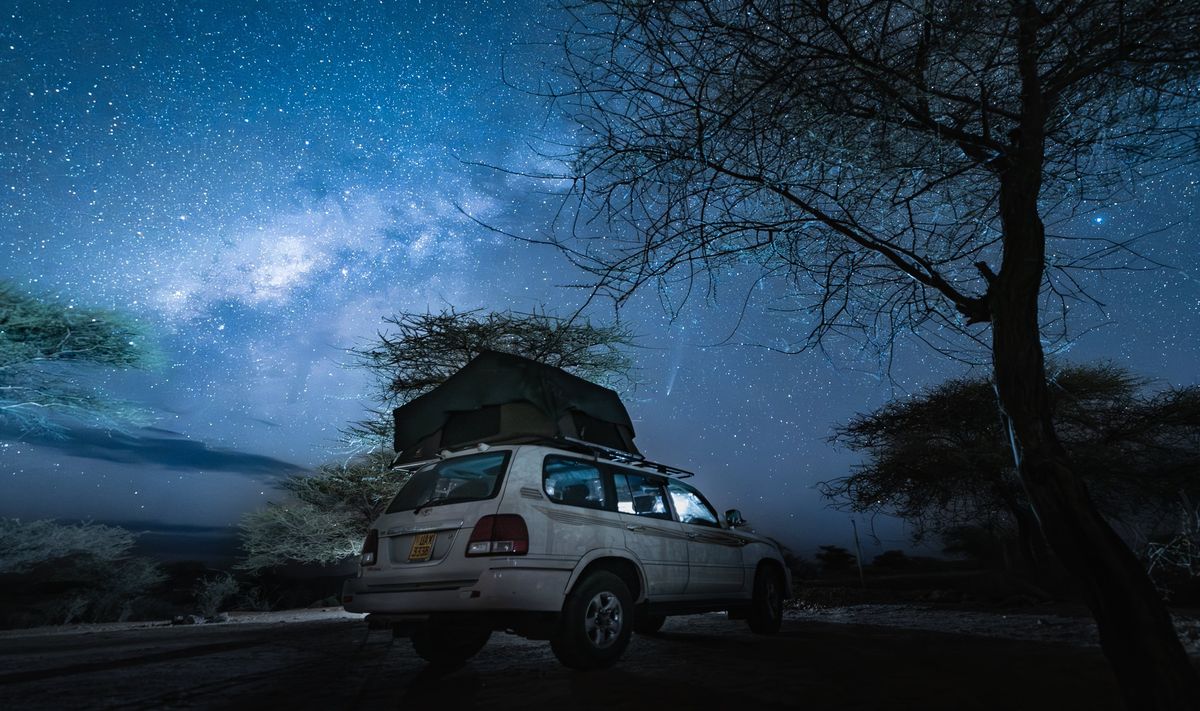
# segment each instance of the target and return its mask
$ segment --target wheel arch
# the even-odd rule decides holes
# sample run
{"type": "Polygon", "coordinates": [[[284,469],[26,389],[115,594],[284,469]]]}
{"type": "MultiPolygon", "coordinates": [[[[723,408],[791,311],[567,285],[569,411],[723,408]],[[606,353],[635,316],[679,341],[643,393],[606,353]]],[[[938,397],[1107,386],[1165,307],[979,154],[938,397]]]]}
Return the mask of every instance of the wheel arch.
{"type": "Polygon", "coordinates": [[[597,570],[605,570],[618,576],[626,583],[635,603],[643,602],[646,589],[644,572],[639,561],[627,552],[614,549],[600,549],[588,552],[575,568],[567,583],[565,594],[569,594],[586,575],[597,570]]]}
{"type": "Polygon", "coordinates": [[[773,558],[763,558],[758,562],[755,571],[756,578],[760,570],[770,570],[776,574],[783,580],[784,586],[784,595],[785,599],[793,597],[793,593],[791,577],[788,573],[787,569],[780,560],[773,558]]]}

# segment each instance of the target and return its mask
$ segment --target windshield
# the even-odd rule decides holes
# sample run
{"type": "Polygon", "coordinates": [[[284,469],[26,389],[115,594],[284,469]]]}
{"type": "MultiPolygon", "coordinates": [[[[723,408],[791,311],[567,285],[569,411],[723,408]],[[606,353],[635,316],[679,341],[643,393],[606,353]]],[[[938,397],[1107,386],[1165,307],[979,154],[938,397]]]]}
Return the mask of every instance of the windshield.
{"type": "Polygon", "coordinates": [[[393,513],[415,509],[424,505],[488,499],[496,494],[509,454],[508,450],[448,459],[414,473],[392,501],[386,512],[393,513]]]}

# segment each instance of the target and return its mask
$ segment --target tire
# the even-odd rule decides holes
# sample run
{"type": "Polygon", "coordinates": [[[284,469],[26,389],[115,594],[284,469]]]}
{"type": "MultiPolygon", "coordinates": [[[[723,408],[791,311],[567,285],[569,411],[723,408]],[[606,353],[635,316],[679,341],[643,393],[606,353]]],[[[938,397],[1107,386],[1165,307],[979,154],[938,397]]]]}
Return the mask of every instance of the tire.
{"type": "Polygon", "coordinates": [[[666,616],[662,615],[644,615],[640,614],[636,616],[634,624],[634,631],[638,633],[647,635],[654,634],[660,631],[666,620],[666,616]]]}
{"type": "Polygon", "coordinates": [[[435,623],[427,623],[413,630],[410,639],[414,651],[421,657],[433,665],[444,666],[460,666],[480,651],[486,644],[492,632],[489,628],[468,626],[457,626],[435,623]]]}
{"type": "Polygon", "coordinates": [[[621,578],[607,571],[597,571],[588,575],[576,585],[565,601],[557,630],[550,640],[552,650],[561,663],[573,669],[584,670],[607,668],[617,661],[630,641],[634,613],[632,597],[627,586],[621,578]]]}
{"type": "Polygon", "coordinates": [[[760,566],[755,576],[752,602],[746,618],[751,631],[760,634],[776,634],[782,625],[784,582],[780,573],[771,567],[760,566]]]}

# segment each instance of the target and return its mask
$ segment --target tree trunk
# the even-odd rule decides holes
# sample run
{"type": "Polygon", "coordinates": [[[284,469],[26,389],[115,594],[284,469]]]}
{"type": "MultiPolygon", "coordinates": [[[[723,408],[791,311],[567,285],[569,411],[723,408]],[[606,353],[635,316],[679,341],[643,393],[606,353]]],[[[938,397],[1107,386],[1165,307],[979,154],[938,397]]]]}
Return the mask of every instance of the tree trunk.
{"type": "Polygon", "coordinates": [[[1018,505],[1012,511],[1018,530],[1018,548],[1026,573],[1035,578],[1039,578],[1042,569],[1040,557],[1037,552],[1035,527],[1036,523],[1024,505],[1018,505]]]}
{"type": "Polygon", "coordinates": [[[1019,474],[1046,542],[1083,589],[1098,626],[1102,648],[1111,664],[1129,709],[1200,709],[1200,680],[1176,634],[1169,613],[1139,561],[1098,512],[1055,433],[1040,338],[1038,299],[1043,278],[1045,238],[1037,207],[1041,162],[1035,172],[1014,167],[1001,174],[1000,209],[1004,235],[1004,252],[1001,270],[988,292],[993,332],[993,366],[1000,400],[1017,443],[1019,474]]]}
{"type": "Polygon", "coordinates": [[[1020,560],[1023,565],[1023,571],[1036,577],[1040,570],[1040,558],[1035,541],[1036,531],[1036,522],[1027,504],[1018,498],[1018,494],[1015,483],[1010,484],[1008,479],[998,486],[997,493],[1004,503],[1017,528],[1017,550],[1020,560]]]}

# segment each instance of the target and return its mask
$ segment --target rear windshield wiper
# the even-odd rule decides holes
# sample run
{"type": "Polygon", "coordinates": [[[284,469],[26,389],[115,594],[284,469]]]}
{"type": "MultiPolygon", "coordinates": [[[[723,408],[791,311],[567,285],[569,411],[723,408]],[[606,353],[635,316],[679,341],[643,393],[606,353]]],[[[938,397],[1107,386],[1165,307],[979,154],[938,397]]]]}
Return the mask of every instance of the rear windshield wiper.
{"type": "Polygon", "coordinates": [[[414,515],[419,514],[422,509],[436,505],[460,501],[465,501],[476,500],[468,497],[444,496],[431,499],[413,509],[414,515]]]}

